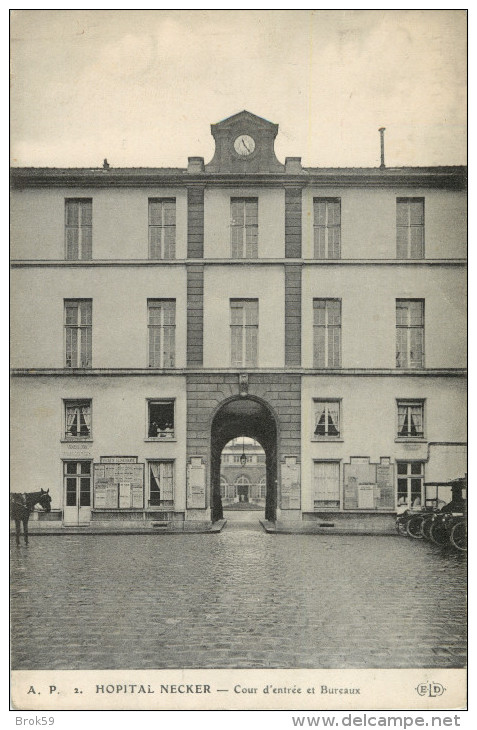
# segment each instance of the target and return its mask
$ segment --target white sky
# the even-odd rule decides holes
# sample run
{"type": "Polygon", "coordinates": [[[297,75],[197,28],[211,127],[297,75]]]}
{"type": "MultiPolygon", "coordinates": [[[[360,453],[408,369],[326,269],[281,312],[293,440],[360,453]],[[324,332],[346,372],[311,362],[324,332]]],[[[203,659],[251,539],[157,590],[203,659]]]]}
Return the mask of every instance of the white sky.
{"type": "Polygon", "coordinates": [[[245,109],[280,125],[275,151],[282,162],[286,156],[301,156],[304,166],[378,166],[380,158],[378,127],[386,127],[386,162],[387,166],[466,164],[466,13],[462,10],[287,10],[242,11],[228,10],[13,10],[11,18],[12,88],[11,93],[11,136],[12,164],[16,166],[100,167],[105,156],[112,166],[187,167],[187,156],[203,156],[208,163],[214,152],[209,125],[245,109]]]}

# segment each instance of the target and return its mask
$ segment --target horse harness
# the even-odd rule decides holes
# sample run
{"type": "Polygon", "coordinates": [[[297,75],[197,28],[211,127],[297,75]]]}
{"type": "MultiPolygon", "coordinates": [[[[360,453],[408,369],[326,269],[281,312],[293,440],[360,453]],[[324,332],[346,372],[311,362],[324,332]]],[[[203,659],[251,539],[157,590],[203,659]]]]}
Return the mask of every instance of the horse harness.
{"type": "Polygon", "coordinates": [[[11,502],[13,506],[21,507],[29,512],[32,511],[28,504],[27,497],[27,493],[13,493],[11,496],[11,502]]]}

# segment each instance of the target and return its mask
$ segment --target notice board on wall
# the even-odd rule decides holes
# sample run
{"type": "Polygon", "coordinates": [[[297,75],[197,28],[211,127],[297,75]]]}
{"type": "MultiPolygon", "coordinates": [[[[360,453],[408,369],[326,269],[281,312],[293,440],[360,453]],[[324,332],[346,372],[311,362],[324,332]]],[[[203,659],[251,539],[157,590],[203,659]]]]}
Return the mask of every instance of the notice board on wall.
{"type": "Polygon", "coordinates": [[[351,457],[350,464],[344,464],[344,509],[389,510],[394,509],[394,468],[387,457],[382,457],[379,464],[370,463],[370,457],[351,457]]]}
{"type": "Polygon", "coordinates": [[[281,509],[300,509],[301,500],[300,499],[300,464],[296,463],[296,457],[285,458],[285,462],[281,466],[281,494],[280,505],[281,509]]]}
{"type": "Polygon", "coordinates": [[[94,507],[106,509],[117,508],[124,509],[133,508],[142,509],[144,505],[144,464],[130,463],[102,463],[93,465],[94,483],[94,507]]]}
{"type": "Polygon", "coordinates": [[[187,508],[203,509],[206,505],[206,492],[205,488],[206,476],[206,469],[201,457],[192,457],[190,462],[187,467],[187,508]]]}

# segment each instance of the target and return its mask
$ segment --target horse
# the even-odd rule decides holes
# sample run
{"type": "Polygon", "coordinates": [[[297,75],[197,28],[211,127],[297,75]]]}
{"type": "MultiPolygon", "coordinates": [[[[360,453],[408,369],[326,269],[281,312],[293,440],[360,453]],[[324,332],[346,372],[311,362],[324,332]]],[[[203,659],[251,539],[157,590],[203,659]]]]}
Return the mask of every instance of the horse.
{"type": "Polygon", "coordinates": [[[49,489],[45,492],[42,488],[40,492],[24,493],[12,493],[10,496],[10,519],[15,520],[16,536],[16,546],[20,546],[21,523],[23,523],[23,532],[25,545],[28,545],[28,523],[30,515],[36,504],[40,504],[45,512],[51,512],[51,497],[49,494],[49,489]]]}

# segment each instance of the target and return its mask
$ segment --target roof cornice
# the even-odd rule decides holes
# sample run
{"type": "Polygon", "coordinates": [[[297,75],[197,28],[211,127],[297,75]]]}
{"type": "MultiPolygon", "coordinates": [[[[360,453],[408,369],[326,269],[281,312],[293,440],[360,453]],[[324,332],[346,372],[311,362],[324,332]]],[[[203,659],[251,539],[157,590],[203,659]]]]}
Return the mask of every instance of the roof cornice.
{"type": "Polygon", "coordinates": [[[11,168],[11,184],[14,189],[56,187],[91,187],[95,188],[118,187],[180,187],[192,185],[201,185],[209,187],[231,187],[235,186],[262,187],[281,187],[290,185],[304,188],[319,186],[364,187],[393,187],[398,186],[439,188],[465,190],[467,181],[467,168],[463,166],[435,167],[371,168],[304,168],[300,174],[282,173],[189,173],[186,169],[174,168],[111,168],[107,169],[83,168],[11,168]]]}

